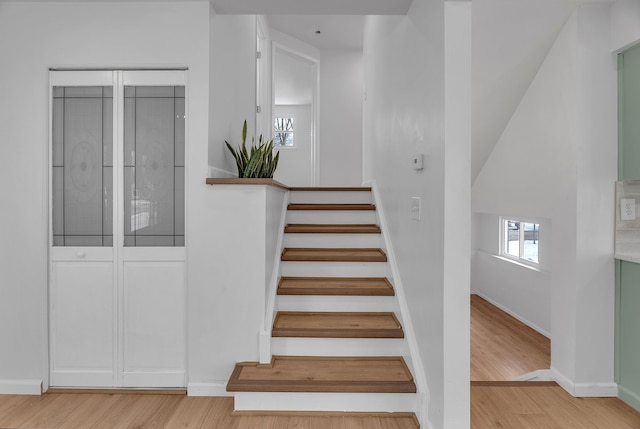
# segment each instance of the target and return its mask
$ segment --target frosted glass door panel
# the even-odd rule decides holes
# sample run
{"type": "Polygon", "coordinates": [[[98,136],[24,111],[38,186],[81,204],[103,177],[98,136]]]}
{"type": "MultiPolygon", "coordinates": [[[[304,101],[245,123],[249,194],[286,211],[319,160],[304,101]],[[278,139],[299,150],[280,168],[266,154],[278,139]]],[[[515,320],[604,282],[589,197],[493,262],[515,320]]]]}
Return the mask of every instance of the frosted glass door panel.
{"type": "Polygon", "coordinates": [[[185,109],[184,86],[167,86],[161,87],[139,86],[124,86],[124,191],[125,207],[124,230],[124,246],[130,247],[161,246],[165,247],[184,246],[184,161],[185,157],[184,132],[185,109]]]}
{"type": "Polygon", "coordinates": [[[112,87],[59,87],[53,87],[52,114],[52,172],[53,180],[52,189],[53,197],[52,206],[53,246],[112,246],[113,242],[112,222],[113,202],[113,95],[112,87]]]}

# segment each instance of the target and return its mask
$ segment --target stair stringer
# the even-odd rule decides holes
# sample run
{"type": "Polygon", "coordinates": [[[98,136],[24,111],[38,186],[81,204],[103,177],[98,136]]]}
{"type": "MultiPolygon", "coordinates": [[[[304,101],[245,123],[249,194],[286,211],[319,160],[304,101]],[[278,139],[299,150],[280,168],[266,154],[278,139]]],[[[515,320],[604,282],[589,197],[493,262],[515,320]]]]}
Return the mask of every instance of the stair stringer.
{"type": "Polygon", "coordinates": [[[430,398],[425,372],[421,362],[420,354],[413,325],[411,319],[398,267],[390,237],[382,202],[376,181],[373,180],[364,184],[366,186],[370,186],[373,203],[376,207],[376,213],[378,224],[381,229],[383,248],[387,255],[387,262],[390,273],[390,280],[394,287],[399,314],[404,331],[408,354],[404,356],[406,362],[413,374],[417,389],[418,400],[417,415],[419,421],[427,427],[427,415],[428,405],[430,398]]]}
{"type": "Polygon", "coordinates": [[[276,312],[276,306],[277,290],[282,268],[281,260],[281,255],[284,248],[284,231],[287,220],[287,209],[290,199],[291,192],[289,189],[283,201],[277,243],[277,252],[274,252],[273,270],[269,285],[266,294],[267,298],[262,328],[259,334],[259,360],[261,364],[268,364],[272,361],[271,345],[272,327],[276,312]]]}

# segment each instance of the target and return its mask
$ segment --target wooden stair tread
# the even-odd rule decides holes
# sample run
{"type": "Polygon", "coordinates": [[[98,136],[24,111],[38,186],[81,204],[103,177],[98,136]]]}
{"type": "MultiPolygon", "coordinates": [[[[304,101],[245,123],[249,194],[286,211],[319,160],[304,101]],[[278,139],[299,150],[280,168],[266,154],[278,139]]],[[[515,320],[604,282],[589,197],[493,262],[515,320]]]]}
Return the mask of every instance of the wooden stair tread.
{"type": "Polygon", "coordinates": [[[281,261],[303,261],[326,262],[387,262],[387,257],[382,249],[374,248],[285,248],[282,253],[281,261]]]}
{"type": "Polygon", "coordinates": [[[371,187],[289,187],[290,191],[321,191],[337,192],[344,191],[351,192],[356,191],[356,192],[360,191],[369,192],[371,191],[371,187]]]}
{"type": "Polygon", "coordinates": [[[386,278],[359,278],[337,277],[281,277],[278,287],[278,295],[329,295],[352,296],[392,296],[395,294],[392,286],[386,278]]]}
{"type": "Polygon", "coordinates": [[[404,334],[400,323],[393,312],[293,312],[283,311],[277,313],[273,324],[272,337],[338,338],[403,338],[404,334]]]}
{"type": "Polygon", "coordinates": [[[368,203],[346,203],[348,204],[340,203],[289,203],[288,206],[288,210],[321,210],[325,211],[330,210],[340,210],[345,211],[360,210],[375,211],[375,205],[368,203]]]}
{"type": "Polygon", "coordinates": [[[227,391],[262,392],[305,392],[364,393],[416,393],[416,387],[411,374],[403,358],[399,356],[385,357],[302,357],[274,356],[270,365],[261,365],[256,362],[238,363],[235,368],[227,384],[227,391]]]}
{"type": "Polygon", "coordinates": [[[317,233],[340,234],[380,234],[381,230],[379,226],[374,224],[289,224],[285,226],[285,233],[309,233],[313,234],[317,233]]]}

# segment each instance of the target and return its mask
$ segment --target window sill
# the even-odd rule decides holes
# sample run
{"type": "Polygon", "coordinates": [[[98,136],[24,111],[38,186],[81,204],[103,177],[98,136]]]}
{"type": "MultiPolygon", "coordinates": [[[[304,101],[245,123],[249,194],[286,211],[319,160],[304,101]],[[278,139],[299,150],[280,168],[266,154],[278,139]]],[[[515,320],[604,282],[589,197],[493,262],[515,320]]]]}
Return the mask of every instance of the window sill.
{"type": "Polygon", "coordinates": [[[495,255],[491,254],[491,256],[497,259],[501,260],[505,262],[511,263],[530,270],[542,273],[546,273],[547,271],[542,269],[538,266],[533,266],[523,262],[513,259],[498,255],[495,255]]]}

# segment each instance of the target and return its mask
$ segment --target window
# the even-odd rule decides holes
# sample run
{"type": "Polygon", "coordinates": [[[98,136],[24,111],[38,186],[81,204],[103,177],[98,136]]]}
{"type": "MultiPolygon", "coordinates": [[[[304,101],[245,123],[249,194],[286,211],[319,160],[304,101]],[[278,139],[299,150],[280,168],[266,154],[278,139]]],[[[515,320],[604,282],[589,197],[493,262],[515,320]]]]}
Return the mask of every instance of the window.
{"type": "Polygon", "coordinates": [[[275,147],[294,147],[294,117],[276,117],[274,120],[274,136],[273,138],[275,147]]]}
{"type": "Polygon", "coordinates": [[[539,264],[538,253],[539,238],[538,238],[540,226],[536,223],[526,222],[517,219],[509,218],[501,218],[501,255],[509,258],[514,259],[528,263],[539,264]]]}

